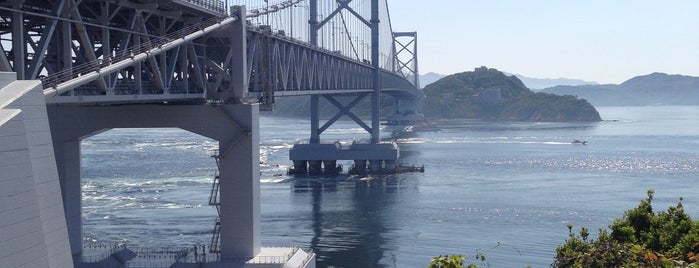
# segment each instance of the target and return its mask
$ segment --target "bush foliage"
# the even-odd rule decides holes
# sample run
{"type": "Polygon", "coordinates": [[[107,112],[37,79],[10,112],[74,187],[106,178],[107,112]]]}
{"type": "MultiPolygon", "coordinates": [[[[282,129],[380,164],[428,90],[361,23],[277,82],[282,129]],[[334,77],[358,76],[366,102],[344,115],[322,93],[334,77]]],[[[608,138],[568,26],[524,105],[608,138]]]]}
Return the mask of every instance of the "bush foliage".
{"type": "Polygon", "coordinates": [[[476,255],[476,259],[477,259],[481,262],[481,266],[476,266],[478,265],[472,263],[465,265],[464,263],[468,257],[461,255],[441,255],[437,257],[432,258],[431,262],[428,268],[470,268],[489,267],[488,263],[485,260],[485,256],[480,253],[476,255]]]}
{"type": "Polygon", "coordinates": [[[614,221],[609,227],[610,231],[600,229],[597,239],[590,239],[588,230],[583,227],[578,234],[574,233],[572,225],[568,225],[570,236],[563,245],[557,248],[554,267],[699,267],[699,222],[691,219],[689,215],[684,212],[681,198],[676,206],[671,206],[665,211],[655,213],[652,208],[653,190],[649,190],[646,199],[642,200],[637,207],[626,212],[623,217],[614,221]]]}

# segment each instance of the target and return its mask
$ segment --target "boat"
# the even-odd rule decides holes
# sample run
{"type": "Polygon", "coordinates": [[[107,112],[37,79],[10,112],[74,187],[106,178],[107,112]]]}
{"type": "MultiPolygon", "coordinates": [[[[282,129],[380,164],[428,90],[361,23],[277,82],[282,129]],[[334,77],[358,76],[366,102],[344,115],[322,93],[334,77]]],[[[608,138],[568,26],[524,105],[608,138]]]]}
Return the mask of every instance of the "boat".
{"type": "Polygon", "coordinates": [[[578,144],[585,145],[589,142],[586,141],[583,141],[576,139],[570,143],[574,144],[578,144]]]}

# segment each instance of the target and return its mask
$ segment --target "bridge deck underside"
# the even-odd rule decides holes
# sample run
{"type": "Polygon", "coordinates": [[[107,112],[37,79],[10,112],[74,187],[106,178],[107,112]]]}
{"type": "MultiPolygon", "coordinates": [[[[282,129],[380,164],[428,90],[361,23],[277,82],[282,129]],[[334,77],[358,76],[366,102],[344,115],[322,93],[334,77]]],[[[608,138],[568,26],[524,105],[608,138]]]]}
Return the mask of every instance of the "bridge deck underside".
{"type": "MultiPolygon", "coordinates": [[[[64,81],[77,78],[89,71],[93,71],[129,58],[133,54],[164,43],[169,39],[176,38],[181,34],[194,31],[223,17],[223,2],[215,0],[189,1],[84,1],[57,0],[51,1],[31,0],[0,3],[0,35],[3,41],[0,56],[0,71],[15,71],[19,79],[41,79],[46,87],[64,81]]],[[[140,64],[134,64],[114,74],[100,78],[89,84],[75,88],[65,95],[71,96],[88,95],[161,95],[161,99],[170,99],[169,94],[184,94],[203,93],[205,87],[200,75],[191,75],[200,79],[191,79],[188,74],[195,73],[199,59],[205,51],[202,43],[192,42],[140,64]]],[[[135,98],[116,98],[128,102],[135,98]]],[[[156,99],[151,96],[140,99],[156,99]]],[[[67,98],[70,103],[76,98],[67,98]]]]}
{"type": "MultiPolygon", "coordinates": [[[[111,74],[102,74],[92,82],[81,84],[60,95],[47,98],[49,103],[102,104],[182,102],[203,102],[207,100],[227,100],[234,83],[233,74],[245,68],[248,99],[235,101],[274,103],[274,96],[362,93],[372,89],[372,66],[368,61],[361,62],[264,28],[258,28],[248,25],[244,53],[233,52],[231,44],[242,40],[230,37],[230,26],[223,27],[195,40],[175,46],[159,55],[151,55],[144,61],[129,65],[111,74]]],[[[175,41],[183,36],[210,26],[224,18],[223,1],[210,0],[134,1],[99,1],[87,0],[74,3],[70,0],[32,0],[0,3],[0,36],[4,40],[0,57],[0,71],[16,71],[19,79],[41,79],[46,87],[53,87],[60,83],[77,79],[133,58],[134,54],[143,53],[175,41]]],[[[389,71],[381,70],[381,88],[389,89],[392,95],[403,98],[415,98],[417,90],[404,78],[389,71]]]]}

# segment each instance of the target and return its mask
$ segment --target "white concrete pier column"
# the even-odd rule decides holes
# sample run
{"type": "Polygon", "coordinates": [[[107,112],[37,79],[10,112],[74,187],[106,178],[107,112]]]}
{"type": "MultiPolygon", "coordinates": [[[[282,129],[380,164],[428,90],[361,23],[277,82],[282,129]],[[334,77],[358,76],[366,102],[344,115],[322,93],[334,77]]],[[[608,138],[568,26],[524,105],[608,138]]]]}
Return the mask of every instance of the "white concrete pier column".
{"type": "Polygon", "coordinates": [[[43,92],[40,81],[28,80],[14,81],[15,73],[0,73],[0,127],[5,131],[0,130],[0,267],[72,267],[73,264],[69,249],[69,241],[63,209],[55,156],[43,92]]]}
{"type": "Polygon", "coordinates": [[[59,142],[54,146],[56,157],[57,168],[59,176],[65,214],[71,251],[74,256],[82,252],[82,224],[81,217],[82,207],[81,198],[82,194],[81,187],[81,166],[80,141],[76,139],[71,141],[59,142]]]}
{"type": "Polygon", "coordinates": [[[252,257],[260,253],[260,193],[259,170],[259,111],[257,105],[236,104],[220,106],[236,123],[241,129],[243,133],[231,133],[229,140],[219,140],[220,156],[220,193],[221,213],[220,217],[221,237],[221,256],[222,260],[244,257],[252,257]]]}

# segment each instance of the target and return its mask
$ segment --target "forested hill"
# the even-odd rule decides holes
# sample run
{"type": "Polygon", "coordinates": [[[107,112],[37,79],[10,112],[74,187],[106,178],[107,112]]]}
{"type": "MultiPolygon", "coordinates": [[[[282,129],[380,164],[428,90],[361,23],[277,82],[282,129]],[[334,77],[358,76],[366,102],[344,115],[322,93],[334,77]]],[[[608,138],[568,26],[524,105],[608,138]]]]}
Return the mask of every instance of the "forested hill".
{"type": "Polygon", "coordinates": [[[611,84],[603,85],[559,86],[548,88],[541,91],[561,95],[574,95],[588,100],[595,105],[604,106],[626,106],[630,105],[634,106],[653,105],[699,105],[699,77],[695,77],[679,75],[670,75],[663,73],[654,73],[647,75],[634,77],[618,85],[611,84]]]}
{"type": "Polygon", "coordinates": [[[517,121],[542,121],[555,122],[578,121],[601,121],[600,116],[596,109],[587,101],[573,96],[561,96],[544,93],[535,93],[530,90],[515,76],[508,76],[497,70],[482,67],[470,72],[465,72],[447,76],[424,88],[426,99],[424,109],[425,116],[430,119],[466,118],[471,119],[517,121]]]}

